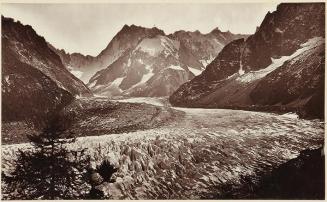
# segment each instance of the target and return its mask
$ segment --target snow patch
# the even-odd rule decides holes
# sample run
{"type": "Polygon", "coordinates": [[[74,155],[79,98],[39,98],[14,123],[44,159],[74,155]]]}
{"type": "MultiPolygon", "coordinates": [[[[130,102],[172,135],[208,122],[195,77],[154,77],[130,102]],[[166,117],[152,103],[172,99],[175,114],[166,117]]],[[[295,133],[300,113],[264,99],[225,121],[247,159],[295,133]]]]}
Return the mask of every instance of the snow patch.
{"type": "Polygon", "coordinates": [[[241,68],[238,73],[240,74],[238,75],[242,75],[246,72],[241,68]]]}
{"type": "Polygon", "coordinates": [[[131,89],[135,87],[145,83],[154,75],[153,70],[150,65],[146,65],[145,68],[148,72],[149,73],[144,74],[141,79],[141,81],[135,84],[131,87],[129,88],[131,89]]]}
{"type": "Polygon", "coordinates": [[[289,56],[283,56],[277,59],[271,58],[272,62],[269,66],[263,69],[256,71],[251,71],[243,75],[236,79],[238,81],[245,83],[251,82],[255,80],[260,79],[264,77],[281,66],[287,61],[297,57],[298,56],[304,52],[313,48],[314,48],[324,42],[324,39],[321,37],[315,37],[311,39],[310,39],[305,43],[300,45],[302,46],[291,55],[289,56]]]}
{"type": "Polygon", "coordinates": [[[205,67],[208,65],[215,59],[214,56],[210,55],[211,56],[207,59],[202,59],[198,61],[205,67]]]}
{"type": "Polygon", "coordinates": [[[76,77],[79,79],[82,77],[83,73],[82,71],[76,70],[71,70],[70,72],[76,77]]]}
{"type": "Polygon", "coordinates": [[[178,52],[180,45],[178,41],[172,40],[164,36],[159,35],[154,38],[147,38],[142,40],[138,45],[133,52],[139,50],[143,52],[147,53],[151,56],[157,56],[161,53],[163,52],[166,58],[170,55],[171,55],[177,59],[179,58],[178,52]]]}
{"type": "Polygon", "coordinates": [[[244,75],[245,72],[242,67],[242,62],[240,65],[240,68],[238,72],[240,76],[241,74],[241,76],[244,75]]]}
{"type": "Polygon", "coordinates": [[[111,83],[112,86],[119,86],[125,77],[120,77],[118,78],[117,78],[113,81],[111,83]]]}
{"type": "Polygon", "coordinates": [[[224,47],[224,46],[219,40],[215,38],[214,40],[220,47],[224,47]]]}
{"type": "Polygon", "coordinates": [[[235,73],[227,77],[226,80],[230,79],[236,76],[239,76],[240,75],[239,71],[238,73],[235,73]]]}
{"type": "Polygon", "coordinates": [[[166,68],[169,69],[169,68],[172,69],[182,71],[186,71],[184,69],[179,66],[173,65],[171,65],[166,68]]]}
{"type": "Polygon", "coordinates": [[[174,41],[170,39],[166,38],[168,37],[159,36],[161,44],[164,48],[165,49],[164,54],[165,52],[165,57],[168,57],[168,55],[172,55],[176,58],[178,59],[179,57],[178,53],[177,53],[179,49],[180,45],[178,41],[174,41]]]}
{"type": "Polygon", "coordinates": [[[156,38],[151,39],[147,38],[144,38],[136,48],[135,50],[139,50],[149,54],[149,55],[153,56],[157,56],[163,49],[163,47],[161,45],[161,40],[160,40],[156,38]]]}
{"type": "Polygon", "coordinates": [[[197,69],[190,67],[188,67],[189,71],[190,71],[196,76],[200,75],[202,72],[202,70],[197,69]]]}
{"type": "Polygon", "coordinates": [[[6,83],[10,85],[9,76],[8,74],[6,77],[5,75],[5,79],[6,83]]]}
{"type": "Polygon", "coordinates": [[[96,84],[97,81],[95,80],[87,86],[90,88],[93,88],[96,84]]]}
{"type": "Polygon", "coordinates": [[[220,32],[219,36],[221,36],[225,41],[226,39],[226,37],[222,34],[220,32]]]}
{"type": "MultiPolygon", "coordinates": [[[[101,91],[105,93],[106,91],[106,89],[116,89],[120,92],[122,92],[122,91],[119,87],[119,86],[124,79],[126,77],[120,77],[118,78],[117,78],[111,82],[107,84],[103,85],[91,86],[95,89],[94,90],[102,88],[101,91]]],[[[91,85],[93,85],[94,82],[90,84],[91,85]]]]}

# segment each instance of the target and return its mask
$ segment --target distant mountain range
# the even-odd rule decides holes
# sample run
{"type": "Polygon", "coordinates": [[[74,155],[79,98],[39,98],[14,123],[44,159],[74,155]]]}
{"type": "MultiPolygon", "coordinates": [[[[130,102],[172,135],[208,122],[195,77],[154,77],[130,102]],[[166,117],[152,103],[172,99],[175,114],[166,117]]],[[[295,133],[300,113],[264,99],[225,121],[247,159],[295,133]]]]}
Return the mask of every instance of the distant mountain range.
{"type": "Polygon", "coordinates": [[[97,95],[106,96],[147,97],[167,96],[171,95],[169,99],[173,106],[188,107],[226,108],[286,112],[290,111],[297,112],[301,117],[316,118],[324,118],[325,21],[325,8],[323,3],[281,3],[273,13],[268,13],[254,34],[250,36],[222,32],[217,28],[208,33],[180,31],[167,35],[161,29],[125,25],[97,57],[87,56],[77,53],[70,54],[55,48],[35,32],[31,26],[22,24],[10,18],[2,17],[2,114],[4,120],[19,120],[28,117],[40,116],[60,109],[76,97],[97,95]]]}
{"type": "Polygon", "coordinates": [[[105,49],[97,57],[85,56],[78,53],[68,54],[62,50],[58,50],[49,44],[49,45],[61,58],[63,62],[69,70],[87,84],[95,94],[107,96],[115,96],[119,95],[130,96],[167,96],[177,89],[177,87],[201,73],[205,68],[218,54],[225,45],[234,39],[246,37],[248,35],[233,34],[229,32],[222,32],[217,28],[207,34],[203,34],[198,31],[193,32],[179,31],[169,35],[165,35],[165,33],[157,28],[148,28],[132,25],[131,26],[125,25],[116,35],[105,49]]]}
{"type": "Polygon", "coordinates": [[[184,84],[170,97],[170,101],[174,106],[189,107],[206,107],[277,111],[293,111],[304,117],[324,117],[324,79],[325,57],[325,5],[321,3],[284,3],[279,5],[273,13],[269,12],[256,32],[245,40],[241,39],[233,41],[224,47],[217,57],[209,64],[204,72],[190,81],[184,84]]]}

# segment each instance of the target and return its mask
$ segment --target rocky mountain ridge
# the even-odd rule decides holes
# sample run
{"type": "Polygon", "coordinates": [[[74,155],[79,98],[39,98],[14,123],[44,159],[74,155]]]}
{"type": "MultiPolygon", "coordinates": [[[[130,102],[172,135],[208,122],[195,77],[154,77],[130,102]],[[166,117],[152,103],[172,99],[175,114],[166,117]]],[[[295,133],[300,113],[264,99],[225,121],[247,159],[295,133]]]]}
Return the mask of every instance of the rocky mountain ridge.
{"type": "Polygon", "coordinates": [[[2,94],[3,120],[19,120],[36,117],[50,113],[57,110],[78,96],[88,96],[92,95],[89,89],[79,80],[68,71],[62,63],[58,55],[49,48],[45,39],[37,34],[31,26],[27,25],[22,25],[19,21],[17,22],[10,18],[6,18],[2,16],[2,94]]]}
{"type": "MultiPolygon", "coordinates": [[[[99,71],[90,79],[88,85],[93,92],[100,95],[105,96],[167,96],[177,89],[177,87],[191,79],[196,75],[199,75],[204,69],[206,64],[212,60],[219,52],[225,44],[234,39],[240,37],[246,37],[246,35],[235,35],[229,32],[222,32],[218,29],[214,29],[213,31],[207,34],[203,34],[197,31],[193,32],[178,31],[170,35],[166,35],[162,32],[158,33],[154,36],[143,37],[143,36],[138,37],[139,41],[135,47],[128,50],[118,59],[106,68],[99,71]]],[[[137,30],[128,30],[131,35],[137,35],[137,30]]],[[[133,29],[145,29],[137,27],[133,29]]]]}
{"type": "Polygon", "coordinates": [[[106,48],[98,55],[94,57],[89,55],[85,56],[79,53],[73,53],[71,54],[67,53],[63,50],[59,50],[54,47],[49,43],[49,47],[57,53],[67,68],[71,70],[72,73],[79,77],[84,83],[88,83],[90,78],[98,71],[103,69],[114,62],[120,57],[127,51],[135,47],[140,40],[145,37],[153,37],[159,34],[164,34],[163,30],[160,30],[155,27],[149,29],[138,26],[133,25],[129,26],[125,24],[122,29],[118,32],[110,42],[106,48]]]}
{"type": "Polygon", "coordinates": [[[283,3],[278,6],[276,11],[268,13],[255,34],[251,35],[245,40],[237,40],[232,42],[225,47],[201,75],[182,85],[169,99],[174,106],[195,107],[241,108],[243,109],[271,111],[295,111],[303,117],[323,117],[324,65],[325,51],[324,35],[325,31],[324,24],[325,12],[324,3],[307,3],[303,4],[289,3],[283,3]]]}

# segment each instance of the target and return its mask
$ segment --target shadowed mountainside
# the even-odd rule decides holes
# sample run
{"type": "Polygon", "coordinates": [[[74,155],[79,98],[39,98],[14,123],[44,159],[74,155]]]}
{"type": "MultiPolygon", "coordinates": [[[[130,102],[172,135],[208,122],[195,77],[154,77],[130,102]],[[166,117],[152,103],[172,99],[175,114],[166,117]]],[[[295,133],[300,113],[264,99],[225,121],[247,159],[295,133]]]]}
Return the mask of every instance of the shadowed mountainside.
{"type": "Polygon", "coordinates": [[[51,113],[56,111],[72,101],[75,96],[91,96],[92,94],[88,88],[79,80],[69,72],[61,62],[60,57],[48,47],[47,43],[44,38],[38,35],[31,26],[22,24],[10,18],[6,18],[2,16],[2,106],[2,121],[14,121],[28,119],[36,119],[51,113]]]}
{"type": "Polygon", "coordinates": [[[284,3],[279,5],[274,13],[268,13],[256,33],[245,40],[236,40],[227,45],[201,75],[184,84],[170,96],[170,102],[176,106],[191,107],[230,108],[271,111],[296,112],[302,117],[311,118],[323,118],[324,86],[324,70],[325,50],[324,36],[325,30],[324,26],[325,10],[323,3],[284,3]]]}

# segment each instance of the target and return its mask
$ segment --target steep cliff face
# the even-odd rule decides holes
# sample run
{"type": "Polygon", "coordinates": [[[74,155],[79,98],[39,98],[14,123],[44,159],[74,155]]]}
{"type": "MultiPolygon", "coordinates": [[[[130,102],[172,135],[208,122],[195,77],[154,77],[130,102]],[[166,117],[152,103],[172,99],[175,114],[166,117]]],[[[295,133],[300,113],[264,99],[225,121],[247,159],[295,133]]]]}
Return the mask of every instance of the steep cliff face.
{"type": "Polygon", "coordinates": [[[287,111],[294,111],[305,117],[323,117],[324,63],[325,57],[324,46],[324,4],[318,3],[292,4],[280,4],[274,13],[268,13],[255,34],[249,37],[243,43],[239,40],[234,41],[225,47],[217,57],[206,69],[203,73],[180,87],[170,98],[170,102],[175,106],[202,107],[217,107],[240,108],[258,110],[287,111]]]}
{"type": "Polygon", "coordinates": [[[38,35],[31,26],[23,25],[19,22],[16,22],[12,19],[2,17],[2,98],[3,120],[18,120],[40,115],[56,110],[68,103],[76,96],[88,96],[92,95],[89,89],[79,80],[71,74],[63,65],[58,55],[48,48],[47,43],[44,38],[38,35]]]}
{"type": "Polygon", "coordinates": [[[291,55],[295,51],[300,48],[301,44],[305,43],[308,39],[321,36],[324,37],[325,29],[325,8],[323,3],[283,3],[277,6],[277,10],[272,13],[268,12],[256,33],[248,38],[242,57],[242,61],[245,71],[258,70],[266,67],[272,62],[271,58],[277,58],[281,56],[291,55]]]}

